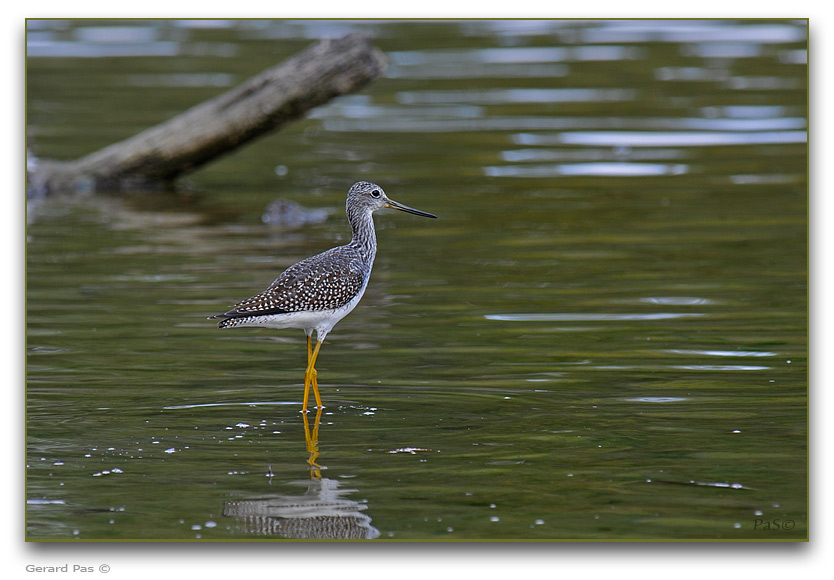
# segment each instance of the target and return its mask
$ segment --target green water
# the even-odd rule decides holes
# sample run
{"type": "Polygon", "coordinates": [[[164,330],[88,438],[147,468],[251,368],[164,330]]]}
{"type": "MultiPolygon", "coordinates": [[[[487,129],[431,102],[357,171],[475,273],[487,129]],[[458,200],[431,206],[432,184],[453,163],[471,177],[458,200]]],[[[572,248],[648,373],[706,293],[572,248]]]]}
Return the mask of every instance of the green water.
{"type": "Polygon", "coordinates": [[[179,191],[31,200],[27,214],[26,538],[30,540],[198,539],[280,539],[296,528],[313,537],[336,537],[334,521],[352,523],[351,533],[387,540],[574,539],[697,539],[800,540],[807,538],[807,75],[805,22],[327,22],[232,21],[216,28],[181,22],[30,22],[26,96],[28,147],[39,158],[76,158],[160,121],[249,77],[323,36],[358,30],[370,32],[391,62],[387,75],[357,95],[345,96],[278,132],[191,175],[179,191]],[[205,317],[263,289],[284,267],[349,238],[343,210],[346,188],[359,179],[375,181],[395,200],[440,216],[434,221],[389,211],[376,213],[379,250],[368,290],[360,305],[329,334],[317,364],[325,410],[317,433],[321,480],[312,478],[301,410],[305,349],[302,331],[217,330],[205,317]],[[327,221],[288,231],[261,223],[265,205],[278,196],[332,211],[327,221]],[[294,500],[338,503],[341,519],[280,511],[294,500]],[[261,519],[236,516],[237,505],[277,509],[261,519]]]}

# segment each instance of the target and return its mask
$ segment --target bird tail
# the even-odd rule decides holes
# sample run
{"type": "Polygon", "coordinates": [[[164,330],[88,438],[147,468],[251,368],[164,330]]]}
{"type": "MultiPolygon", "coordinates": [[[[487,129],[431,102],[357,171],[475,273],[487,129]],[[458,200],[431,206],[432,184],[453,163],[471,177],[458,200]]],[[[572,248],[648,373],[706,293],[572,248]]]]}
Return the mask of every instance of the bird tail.
{"type": "Polygon", "coordinates": [[[252,326],[251,324],[247,324],[254,318],[250,313],[241,313],[234,311],[230,311],[225,313],[216,314],[207,318],[208,320],[217,319],[221,320],[216,324],[219,329],[241,326],[252,326]]]}
{"type": "Polygon", "coordinates": [[[225,328],[230,326],[229,322],[235,319],[227,313],[220,313],[207,317],[208,320],[215,320],[220,319],[216,326],[219,328],[225,328]]]}

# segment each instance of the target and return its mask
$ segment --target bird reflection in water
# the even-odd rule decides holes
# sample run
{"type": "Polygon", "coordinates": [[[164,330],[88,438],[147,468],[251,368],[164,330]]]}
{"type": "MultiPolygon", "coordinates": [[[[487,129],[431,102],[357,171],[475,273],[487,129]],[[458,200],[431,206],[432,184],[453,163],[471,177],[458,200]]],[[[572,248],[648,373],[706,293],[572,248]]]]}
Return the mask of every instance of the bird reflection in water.
{"type": "Polygon", "coordinates": [[[235,518],[244,532],[267,536],[279,536],[291,539],[319,539],[326,540],[349,539],[376,539],[381,533],[371,525],[371,518],[362,512],[368,505],[341,497],[358,491],[354,489],[339,489],[340,481],[321,477],[322,467],[317,463],[319,455],[318,438],[322,411],[321,406],[317,411],[311,431],[307,413],[303,414],[310,477],[306,492],[301,495],[274,494],[260,498],[225,502],[223,516],[235,518]]]}

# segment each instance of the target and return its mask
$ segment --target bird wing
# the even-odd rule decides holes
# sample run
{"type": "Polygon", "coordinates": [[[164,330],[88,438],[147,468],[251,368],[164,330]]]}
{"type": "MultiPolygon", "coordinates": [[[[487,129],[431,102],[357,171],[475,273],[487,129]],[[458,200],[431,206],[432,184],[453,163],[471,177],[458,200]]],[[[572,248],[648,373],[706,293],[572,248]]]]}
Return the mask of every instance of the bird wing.
{"type": "Polygon", "coordinates": [[[218,316],[228,318],[244,316],[271,314],[302,311],[316,311],[337,308],[349,302],[361,289],[365,278],[361,259],[358,253],[350,247],[342,246],[327,251],[292,265],[272,282],[266,290],[234,305],[230,311],[218,316]]]}

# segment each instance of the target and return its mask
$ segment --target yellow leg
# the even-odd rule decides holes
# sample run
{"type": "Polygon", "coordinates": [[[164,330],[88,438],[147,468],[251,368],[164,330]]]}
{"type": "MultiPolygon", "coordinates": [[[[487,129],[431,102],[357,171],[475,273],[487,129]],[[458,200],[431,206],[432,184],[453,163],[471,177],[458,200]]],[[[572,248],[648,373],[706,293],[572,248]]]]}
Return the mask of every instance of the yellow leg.
{"type": "Polygon", "coordinates": [[[306,414],[309,395],[310,381],[309,377],[310,375],[309,368],[310,370],[310,361],[312,356],[311,343],[311,336],[308,335],[306,338],[307,350],[307,366],[305,369],[304,386],[303,407],[302,412],[306,414]]]}
{"type": "Polygon", "coordinates": [[[312,434],[309,427],[308,417],[306,413],[302,415],[305,432],[306,447],[309,454],[307,462],[310,467],[310,473],[311,479],[321,479],[321,468],[317,462],[319,456],[318,439],[318,435],[322,409],[319,408],[316,415],[312,434]]]}
{"type": "MultiPolygon", "coordinates": [[[[313,392],[316,402],[316,407],[319,409],[323,408],[317,384],[317,372],[315,369],[315,364],[322,342],[317,341],[314,349],[308,357],[308,365],[305,374],[305,386],[302,412],[306,413],[308,405],[310,387],[312,386],[313,392]]],[[[308,344],[309,346],[310,337],[308,337],[308,344]]]]}
{"type": "Polygon", "coordinates": [[[317,409],[323,409],[323,405],[321,401],[320,395],[317,383],[317,372],[315,368],[315,365],[322,342],[317,341],[312,357],[310,365],[310,374],[311,384],[316,402],[317,409]]]}

